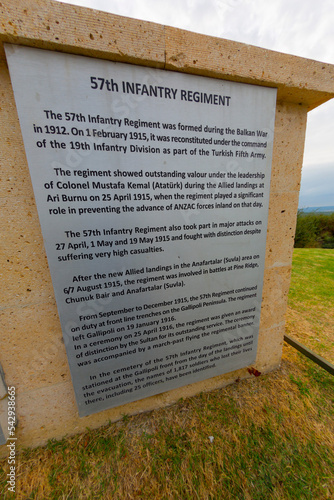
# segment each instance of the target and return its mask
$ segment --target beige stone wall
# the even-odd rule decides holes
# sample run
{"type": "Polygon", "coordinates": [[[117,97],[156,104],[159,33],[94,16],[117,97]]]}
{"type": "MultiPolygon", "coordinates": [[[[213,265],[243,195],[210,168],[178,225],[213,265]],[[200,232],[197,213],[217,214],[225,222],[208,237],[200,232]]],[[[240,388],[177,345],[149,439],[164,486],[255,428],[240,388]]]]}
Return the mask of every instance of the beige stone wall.
{"type": "MultiPolygon", "coordinates": [[[[50,1],[2,0],[0,5],[0,157],[1,251],[0,362],[4,370],[7,384],[17,386],[17,436],[21,447],[41,444],[53,437],[58,438],[119,419],[124,414],[131,414],[171,404],[179,398],[220,387],[238,378],[249,376],[247,368],[80,419],[78,415],[49,271],[10,81],[2,44],[7,42],[196,74],[278,88],[271,188],[262,309],[258,353],[255,369],[264,372],[277,368],[280,362],[284,330],[284,317],[290,278],[293,243],[301,173],[307,112],[334,96],[334,66],[274,52],[226,40],[209,37],[146,22],[130,19],[50,1]]],[[[7,402],[5,397],[1,402],[4,411],[7,402]]]]}

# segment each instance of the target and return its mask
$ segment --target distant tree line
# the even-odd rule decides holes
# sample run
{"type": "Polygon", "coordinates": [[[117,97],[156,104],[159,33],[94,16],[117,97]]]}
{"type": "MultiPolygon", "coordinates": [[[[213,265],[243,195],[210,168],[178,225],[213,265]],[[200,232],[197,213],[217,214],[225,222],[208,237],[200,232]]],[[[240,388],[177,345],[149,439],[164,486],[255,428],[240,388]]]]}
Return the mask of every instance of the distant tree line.
{"type": "Polygon", "coordinates": [[[307,213],[302,210],[298,210],[296,231],[295,238],[295,248],[325,248],[330,249],[334,248],[334,213],[327,214],[314,212],[307,213]]]}

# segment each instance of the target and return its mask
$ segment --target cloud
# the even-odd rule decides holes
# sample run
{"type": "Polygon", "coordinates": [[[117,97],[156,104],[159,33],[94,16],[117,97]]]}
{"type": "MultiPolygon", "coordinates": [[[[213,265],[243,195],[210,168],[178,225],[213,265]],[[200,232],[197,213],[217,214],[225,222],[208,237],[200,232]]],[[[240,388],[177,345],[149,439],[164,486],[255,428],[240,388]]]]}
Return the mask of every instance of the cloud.
{"type": "Polygon", "coordinates": [[[239,41],[282,52],[298,55],[302,57],[318,59],[334,63],[333,32],[332,27],[334,18],[334,14],[331,0],[326,0],[317,3],[316,9],[313,0],[306,0],[299,2],[288,0],[275,0],[267,1],[263,0],[255,2],[248,0],[239,0],[232,11],[228,12],[227,24],[229,29],[220,35],[239,41]]]}
{"type": "Polygon", "coordinates": [[[332,163],[317,165],[313,165],[303,168],[301,187],[299,201],[299,207],[303,208],[315,206],[334,206],[334,159],[332,163]]]}
{"type": "Polygon", "coordinates": [[[304,166],[308,166],[325,163],[334,160],[334,147],[333,132],[334,110],[334,100],[332,100],[327,103],[311,111],[308,115],[304,156],[304,166]]]}

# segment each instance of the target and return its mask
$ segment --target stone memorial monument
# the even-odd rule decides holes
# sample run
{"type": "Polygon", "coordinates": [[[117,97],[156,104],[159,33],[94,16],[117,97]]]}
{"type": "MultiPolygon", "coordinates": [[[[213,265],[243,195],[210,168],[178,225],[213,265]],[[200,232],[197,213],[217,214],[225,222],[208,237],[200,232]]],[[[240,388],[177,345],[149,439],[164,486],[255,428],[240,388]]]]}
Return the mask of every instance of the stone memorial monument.
{"type": "MultiPolygon", "coordinates": [[[[15,387],[17,427],[15,431],[21,446],[30,446],[119,419],[123,413],[132,414],[170,404],[178,399],[223,386],[240,378],[273,370],[279,366],[284,332],[284,316],[289,285],[307,112],[334,96],[334,66],[141,21],[49,1],[28,2],[1,2],[1,143],[2,257],[3,263],[1,364],[4,374],[3,397],[9,387],[15,387]]],[[[5,396],[1,423],[4,443],[8,433],[5,396]]]]}

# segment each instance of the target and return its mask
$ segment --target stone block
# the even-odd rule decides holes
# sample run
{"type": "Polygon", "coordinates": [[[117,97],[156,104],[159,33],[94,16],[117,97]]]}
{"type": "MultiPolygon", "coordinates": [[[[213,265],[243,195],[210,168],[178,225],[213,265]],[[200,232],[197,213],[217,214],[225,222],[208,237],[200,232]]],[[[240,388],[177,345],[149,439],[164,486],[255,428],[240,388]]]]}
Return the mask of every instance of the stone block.
{"type": "Polygon", "coordinates": [[[264,279],[262,301],[260,325],[260,329],[268,329],[283,322],[286,310],[291,274],[291,265],[289,266],[273,267],[265,270],[264,279]]]}
{"type": "Polygon", "coordinates": [[[2,354],[3,366],[8,382],[24,391],[44,386],[48,386],[70,380],[70,375],[56,304],[54,302],[47,304],[36,304],[23,307],[9,308],[0,312],[0,321],[2,333],[0,341],[0,347],[2,354]]]}
{"type": "Polygon", "coordinates": [[[266,254],[265,267],[283,266],[291,265],[294,243],[294,239],[296,223],[296,215],[298,207],[299,192],[291,192],[271,193],[268,218],[268,225],[266,247],[266,254]]]}
{"type": "Polygon", "coordinates": [[[171,27],[166,27],[166,69],[259,85],[278,88],[278,102],[285,102],[304,103],[310,110],[331,98],[334,92],[333,65],[306,59],[224,39],[197,34],[171,27]]]}
{"type": "Polygon", "coordinates": [[[33,196],[32,187],[26,158],[23,143],[19,122],[7,66],[5,61],[0,59],[0,99],[2,104],[0,107],[0,135],[1,139],[0,158],[1,171],[0,182],[0,197],[18,196],[29,197],[33,196]]]}
{"type": "Polygon", "coordinates": [[[303,157],[306,127],[307,111],[307,107],[291,103],[278,103],[276,108],[275,127],[275,133],[273,149],[273,156],[271,180],[271,192],[280,192],[295,191],[299,193],[300,188],[301,172],[303,157]]]}
{"type": "Polygon", "coordinates": [[[57,50],[107,59],[157,67],[164,67],[164,27],[157,24],[119,16],[91,9],[85,9],[76,6],[50,0],[36,0],[32,2],[25,0],[16,1],[4,0],[0,6],[1,19],[0,40],[53,50],[57,50]]]}
{"type": "Polygon", "coordinates": [[[1,299],[3,307],[36,303],[43,301],[50,301],[54,296],[49,270],[35,202],[33,198],[26,199],[19,197],[11,197],[5,198],[0,198],[0,206],[2,221],[0,236],[0,253],[2,280],[2,295],[1,299]]]}
{"type": "Polygon", "coordinates": [[[255,366],[261,373],[265,373],[279,366],[281,361],[282,351],[284,340],[285,320],[269,329],[260,329],[257,356],[255,366]]]}

